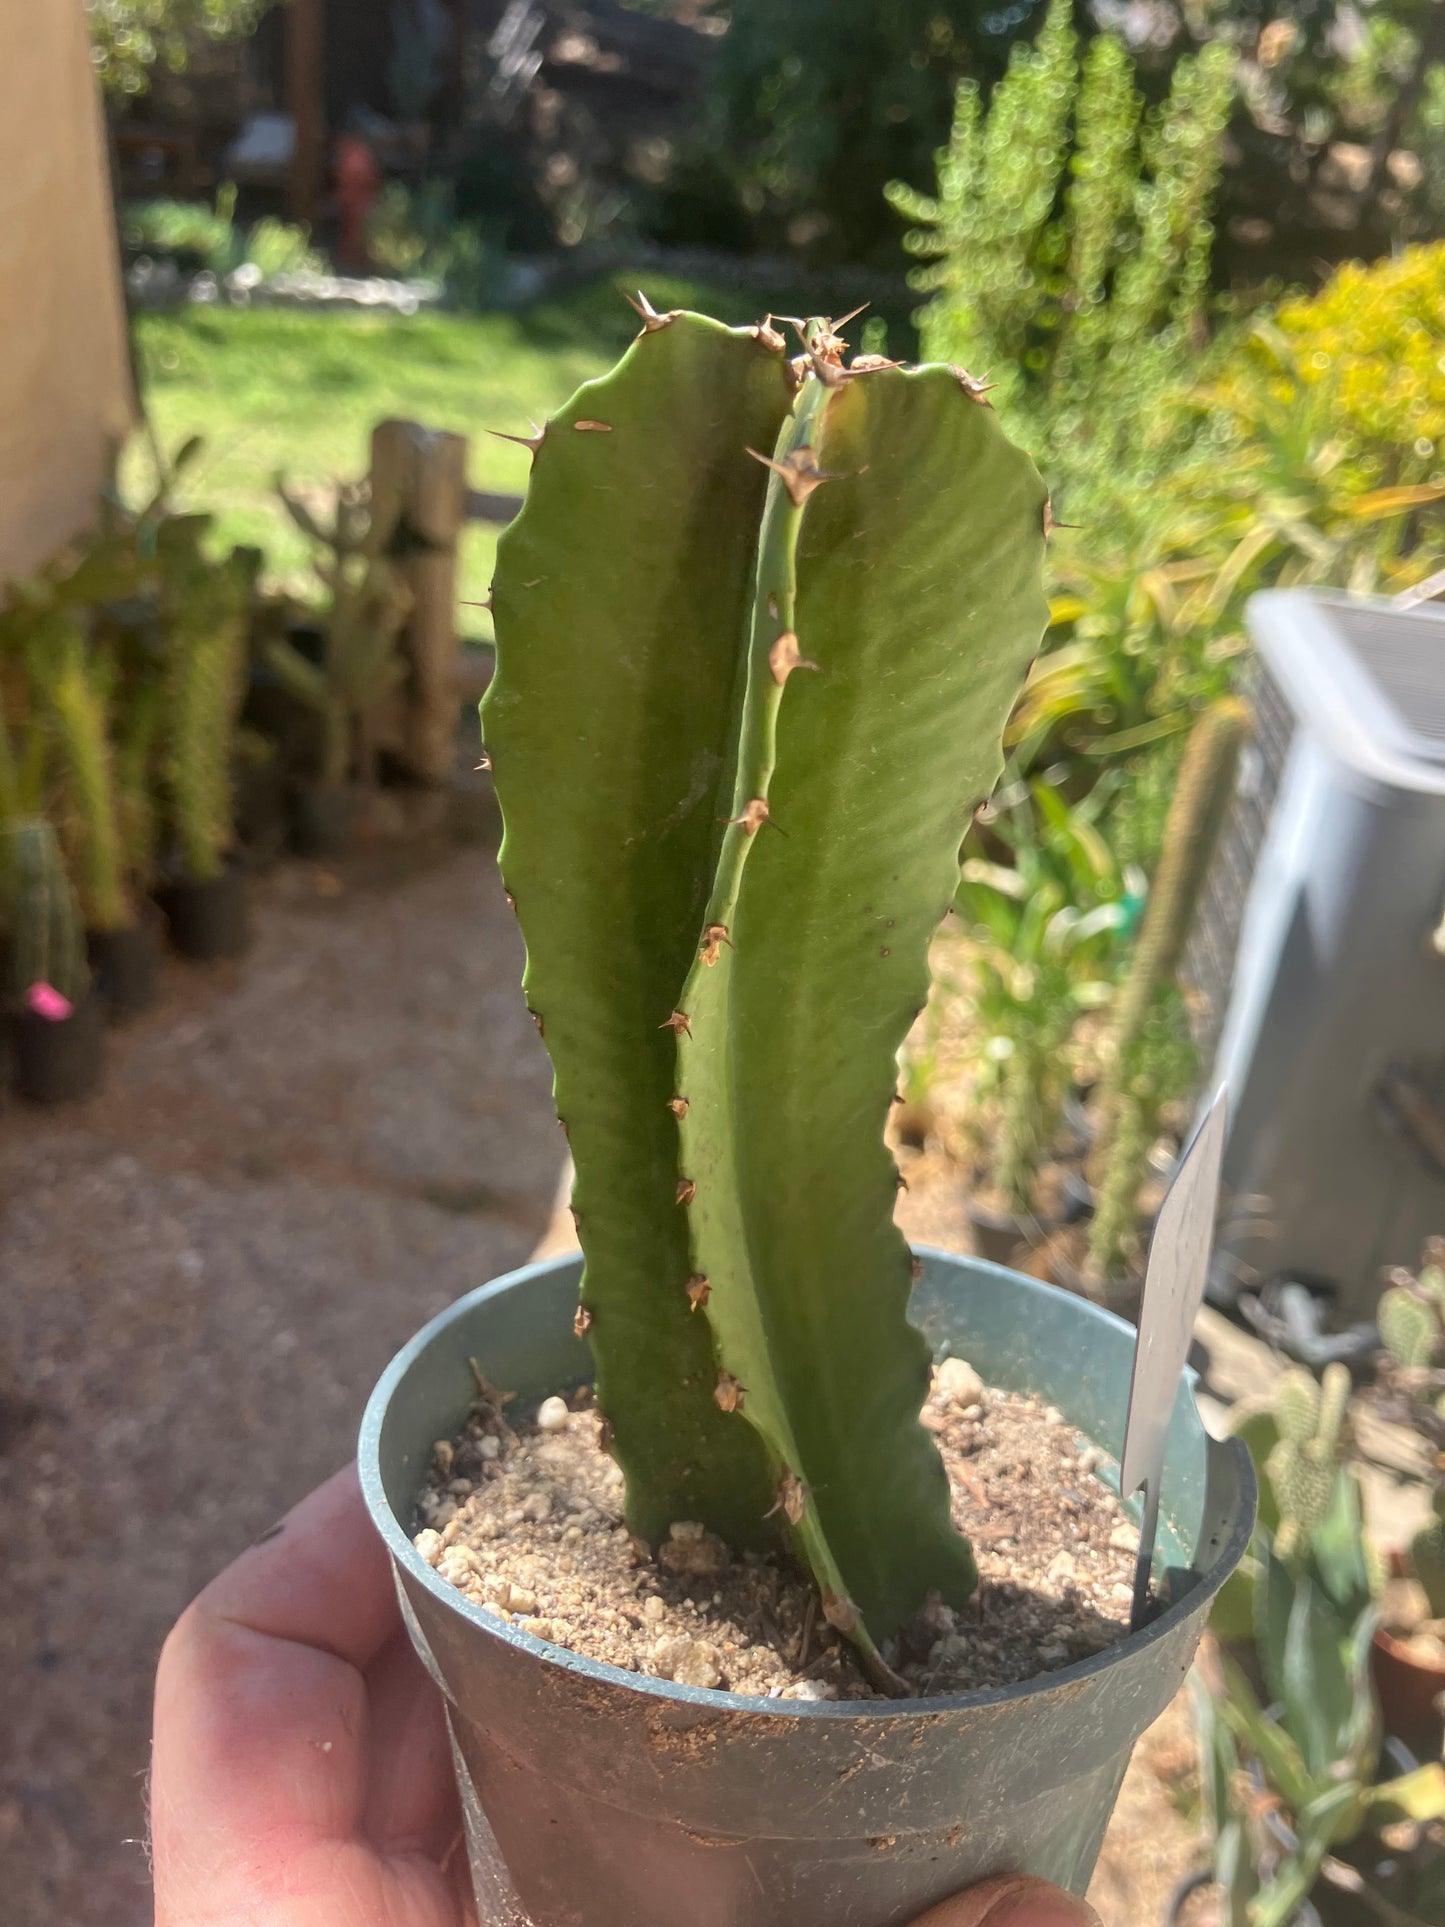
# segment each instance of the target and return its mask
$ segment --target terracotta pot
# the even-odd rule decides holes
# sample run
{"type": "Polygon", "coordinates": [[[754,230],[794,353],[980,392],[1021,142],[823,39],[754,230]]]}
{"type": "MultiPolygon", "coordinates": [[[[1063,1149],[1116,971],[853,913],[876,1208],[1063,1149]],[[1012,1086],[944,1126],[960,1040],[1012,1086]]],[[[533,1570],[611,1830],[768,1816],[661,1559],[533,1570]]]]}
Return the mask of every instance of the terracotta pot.
{"type": "Polygon", "coordinates": [[[1445,1731],[1445,1662],[1424,1661],[1412,1654],[1408,1641],[1380,1626],[1373,1636],[1372,1670],[1386,1730],[1400,1738],[1428,1742],[1415,1748],[1427,1757],[1438,1756],[1445,1731]]]}

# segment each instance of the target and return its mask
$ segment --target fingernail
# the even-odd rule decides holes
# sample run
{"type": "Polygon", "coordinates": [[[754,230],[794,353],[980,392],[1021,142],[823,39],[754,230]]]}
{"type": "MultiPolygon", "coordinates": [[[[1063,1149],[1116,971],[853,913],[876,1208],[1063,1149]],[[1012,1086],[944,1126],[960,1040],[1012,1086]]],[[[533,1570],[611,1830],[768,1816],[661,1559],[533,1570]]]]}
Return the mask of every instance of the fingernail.
{"type": "Polygon", "coordinates": [[[1050,1885],[1027,1877],[1007,1887],[980,1917],[978,1927],[1101,1927],[1099,1917],[1087,1902],[1062,1893],[1050,1885]]]}

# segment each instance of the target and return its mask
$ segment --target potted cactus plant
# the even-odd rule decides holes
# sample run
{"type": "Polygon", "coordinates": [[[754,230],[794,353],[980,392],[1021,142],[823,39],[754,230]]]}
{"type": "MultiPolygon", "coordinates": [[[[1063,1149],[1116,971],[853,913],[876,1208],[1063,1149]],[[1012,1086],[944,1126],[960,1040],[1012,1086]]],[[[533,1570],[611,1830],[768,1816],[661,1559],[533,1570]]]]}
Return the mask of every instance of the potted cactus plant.
{"type": "Polygon", "coordinates": [[[279,479],[278,494],[294,522],[317,546],[316,570],[331,599],[320,619],[320,660],[313,662],[291,637],[275,636],[267,641],[265,659],[283,688],[313,713],[320,723],[320,755],[317,769],[294,785],[291,840],[300,855],[325,858],[343,854],[354,838],[361,807],[375,780],[374,724],[377,712],[407,673],[398,642],[411,599],[394,569],[379,549],[380,530],[374,527],[367,484],[337,487],[330,521],[324,522],[279,479]]]}
{"type": "Polygon", "coordinates": [[[1409,1610],[1392,1624],[1388,1616],[1376,1636],[1376,1678],[1394,1731],[1439,1733],[1445,1718],[1445,1241],[1433,1240],[1417,1273],[1397,1270],[1380,1299],[1377,1317],[1386,1356],[1382,1388],[1391,1417],[1409,1426],[1420,1439],[1428,1472],[1430,1510],[1403,1553],[1401,1576],[1415,1592],[1403,1602],[1409,1610]]]}
{"type": "Polygon", "coordinates": [[[55,830],[43,817],[17,819],[6,827],[0,865],[8,964],[8,998],[14,1059],[14,1087],[20,1095],[38,1104],[69,1101],[88,1095],[99,1082],[102,1059],[102,1016],[87,963],[78,905],[66,871],[55,830]]]}
{"type": "MultiPolygon", "coordinates": [[[[538,435],[527,505],[500,542],[493,598],[498,660],[483,723],[505,825],[500,862],[527,943],[526,996],[554,1063],[556,1103],[572,1147],[582,1263],[567,1258],[486,1284],[432,1323],[394,1361],[371,1399],[360,1442],[363,1486],[398,1573],[414,1639],[448,1695],[482,1916],[606,1927],[811,1927],[840,1918],[885,1927],[990,1871],[1021,1868],[1083,1890],[1134,1738],[1179,1685],[1210,1597],[1248,1538],[1253,1489],[1243,1449],[1209,1445],[1181,1391],[1164,1510],[1179,1525],[1177,1594],[1151,1626],[1059,1671],[973,1695],[899,1697],[900,1629],[918,1613],[967,1612],[976,1572],[922,1408],[930,1358],[960,1348],[999,1385],[1030,1389],[1117,1451],[1131,1354],[1130,1334],[1089,1304],[981,1262],[908,1251],[892,1220],[898,1175],[883,1140],[900,1045],[928,990],[928,941],[956,893],[963,832],[999,769],[1002,726],[1044,626],[1045,488],[966,374],[854,358],[829,322],[799,323],[800,356],[770,319],[744,330],[642,307],[643,331],[613,373],[584,387],[538,435]],[[571,1650],[518,1604],[478,1604],[435,1564],[454,1519],[416,1546],[418,1490],[464,1426],[479,1378],[513,1395],[512,1420],[567,1421],[560,1394],[591,1385],[638,1560],[691,1572],[794,1559],[811,1594],[804,1625],[850,1640],[873,1697],[764,1699],[726,1690],[719,1668],[630,1671],[571,1650]]],[[[495,1430],[469,1445],[482,1480],[500,1450],[495,1430]]]]}
{"type": "Polygon", "coordinates": [[[201,547],[211,519],[202,515],[173,515],[161,523],[156,533],[163,656],[156,723],[161,835],[167,873],[158,895],[177,949],[202,962],[240,954],[247,941],[245,878],[235,853],[232,792],[234,747],[244,682],[248,626],[260,555],[239,548],[217,563],[201,547]]]}

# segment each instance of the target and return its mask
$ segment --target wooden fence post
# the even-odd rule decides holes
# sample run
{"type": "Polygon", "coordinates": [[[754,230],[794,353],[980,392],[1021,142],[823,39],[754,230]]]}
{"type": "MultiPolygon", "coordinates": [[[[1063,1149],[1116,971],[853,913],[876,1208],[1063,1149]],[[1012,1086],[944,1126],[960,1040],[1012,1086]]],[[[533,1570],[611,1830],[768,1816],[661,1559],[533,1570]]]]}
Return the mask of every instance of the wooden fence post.
{"type": "Polygon", "coordinates": [[[411,672],[398,707],[382,731],[382,740],[422,779],[440,784],[450,778],[455,758],[459,648],[456,618],[457,544],[467,516],[467,438],[396,419],[377,423],[372,436],[371,481],[373,526],[379,546],[390,558],[413,598],[402,641],[411,672]]]}

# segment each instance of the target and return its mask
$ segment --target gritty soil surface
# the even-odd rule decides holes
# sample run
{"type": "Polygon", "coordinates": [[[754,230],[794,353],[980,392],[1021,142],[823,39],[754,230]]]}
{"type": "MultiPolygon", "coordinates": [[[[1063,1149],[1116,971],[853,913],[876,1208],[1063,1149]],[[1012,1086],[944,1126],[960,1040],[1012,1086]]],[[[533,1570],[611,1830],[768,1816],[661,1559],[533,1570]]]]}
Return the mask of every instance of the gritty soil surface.
{"type": "Polygon", "coordinates": [[[64,1112],[0,1108],[0,1916],[8,1927],[141,1927],[152,1919],[142,1839],[151,1681],[161,1639],[190,1596],[303,1494],[351,1455],[363,1402],[386,1359],[420,1323],[466,1290],[527,1258],[548,1217],[564,1148],[550,1107],[548,1066],[518,989],[522,951],[487,848],[411,847],[360,855],[334,870],[288,864],[256,885],[253,950],[233,965],[166,964],[155,1011],[110,1035],[102,1093],[64,1112]]]}
{"type": "MultiPolygon", "coordinates": [[[[501,1403],[483,1396],[456,1440],[439,1442],[418,1509],[417,1549],[440,1573],[490,1613],[541,1639],[633,1671],[694,1686],[783,1699],[876,1698],[851,1646],[822,1618],[813,1584],[794,1564],[754,1555],[733,1559],[725,1545],[695,1522],[676,1523],[654,1559],[630,1536],[621,1516],[622,1476],[600,1444],[597,1417],[582,1395],[572,1408],[556,1397],[513,1430],[501,1403]]],[[[966,1610],[956,1613],[935,1597],[906,1629],[894,1663],[907,1691],[928,1696],[1014,1683],[1101,1651],[1126,1633],[1137,1531],[1095,1472],[1102,1455],[1038,1400],[985,1388],[967,1362],[950,1358],[940,1369],[921,1417],[938,1440],[950,1479],[956,1523],[975,1543],[981,1584],[966,1610]]]]}

